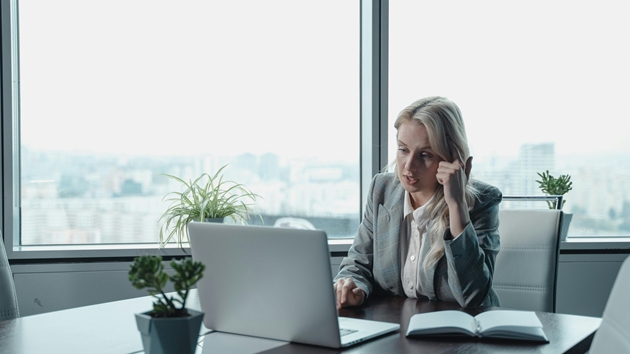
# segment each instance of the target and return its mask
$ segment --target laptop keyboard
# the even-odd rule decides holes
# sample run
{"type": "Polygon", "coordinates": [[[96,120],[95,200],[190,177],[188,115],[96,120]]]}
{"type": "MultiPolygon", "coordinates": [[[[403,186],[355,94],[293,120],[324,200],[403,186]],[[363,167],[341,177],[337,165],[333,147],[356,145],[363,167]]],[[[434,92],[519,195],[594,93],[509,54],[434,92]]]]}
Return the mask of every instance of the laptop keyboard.
{"type": "Polygon", "coordinates": [[[358,330],[352,329],[350,329],[340,328],[340,336],[344,337],[343,336],[358,332],[358,330]]]}

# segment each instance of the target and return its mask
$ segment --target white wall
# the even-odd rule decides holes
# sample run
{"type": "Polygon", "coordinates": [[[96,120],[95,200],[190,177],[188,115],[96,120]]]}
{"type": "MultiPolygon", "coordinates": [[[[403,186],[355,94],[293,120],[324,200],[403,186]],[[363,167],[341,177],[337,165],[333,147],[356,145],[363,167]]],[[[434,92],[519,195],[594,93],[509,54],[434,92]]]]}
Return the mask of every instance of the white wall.
{"type": "Polygon", "coordinates": [[[561,254],[559,260],[556,306],[557,312],[571,314],[601,317],[610,292],[622,263],[628,256],[628,254],[577,254],[565,255],[561,254]]]}
{"type": "MultiPolygon", "coordinates": [[[[110,263],[84,263],[15,265],[11,267],[13,272],[20,311],[20,316],[26,316],[71,308],[149,295],[145,290],[134,289],[128,278],[128,272],[131,262],[112,262],[110,263]]],[[[331,271],[335,276],[342,258],[331,258],[331,271]]],[[[168,291],[173,291],[172,284],[169,284],[168,291]]],[[[171,270],[170,266],[166,266],[167,271],[171,270]]]]}
{"type": "Polygon", "coordinates": [[[128,272],[131,262],[112,262],[110,263],[88,263],[48,264],[20,265],[12,266],[20,311],[20,316],[25,316],[87,305],[148,295],[147,290],[138,290],[133,287],[128,279],[128,272]]]}

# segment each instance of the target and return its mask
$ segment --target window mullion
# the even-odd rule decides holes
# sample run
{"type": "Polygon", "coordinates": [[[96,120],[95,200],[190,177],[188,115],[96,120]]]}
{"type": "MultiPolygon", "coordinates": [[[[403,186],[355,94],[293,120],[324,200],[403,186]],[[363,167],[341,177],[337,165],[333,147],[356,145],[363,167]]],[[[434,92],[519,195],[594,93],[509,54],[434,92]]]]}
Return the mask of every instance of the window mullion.
{"type": "Polygon", "coordinates": [[[360,89],[361,105],[361,215],[363,215],[363,207],[367,199],[367,194],[372,177],[380,171],[387,163],[388,127],[387,107],[388,47],[388,0],[361,0],[361,57],[360,61],[361,79],[360,89]]]}

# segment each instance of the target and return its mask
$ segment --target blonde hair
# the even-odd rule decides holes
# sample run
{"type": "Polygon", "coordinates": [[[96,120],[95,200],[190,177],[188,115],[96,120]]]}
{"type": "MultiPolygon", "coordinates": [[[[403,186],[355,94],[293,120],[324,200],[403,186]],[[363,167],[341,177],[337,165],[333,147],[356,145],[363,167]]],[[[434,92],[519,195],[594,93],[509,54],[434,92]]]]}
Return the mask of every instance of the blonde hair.
{"type": "MultiPolygon", "coordinates": [[[[417,100],[400,112],[393,126],[398,130],[403,123],[413,121],[422,124],[426,127],[430,145],[433,151],[444,160],[452,162],[455,155],[459,155],[464,164],[470,156],[465,127],[459,107],[453,102],[444,97],[434,96],[417,100]]],[[[445,200],[443,186],[439,183],[435,196],[427,206],[426,212],[429,219],[427,230],[430,247],[426,257],[423,261],[423,272],[437,263],[444,254],[444,244],[443,235],[450,223],[449,218],[449,210],[445,200]]],[[[470,210],[473,206],[478,192],[469,182],[465,192],[465,197],[470,210]]],[[[398,178],[398,170],[395,159],[388,167],[393,167],[398,178]]]]}

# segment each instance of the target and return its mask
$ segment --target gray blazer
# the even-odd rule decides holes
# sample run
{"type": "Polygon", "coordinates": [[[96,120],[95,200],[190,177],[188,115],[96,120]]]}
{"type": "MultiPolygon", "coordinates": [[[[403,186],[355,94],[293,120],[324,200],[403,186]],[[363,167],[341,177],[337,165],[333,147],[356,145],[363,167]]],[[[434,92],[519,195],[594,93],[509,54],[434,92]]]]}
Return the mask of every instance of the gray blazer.
{"type": "MultiPolygon", "coordinates": [[[[500,306],[499,299],[492,287],[492,281],[495,259],[500,247],[498,228],[498,212],[502,194],[497,188],[479,181],[470,180],[480,192],[473,208],[469,213],[471,221],[467,224],[462,234],[454,240],[445,240],[445,254],[436,264],[434,269],[429,269],[426,276],[420,271],[420,280],[423,290],[427,293],[430,300],[457,302],[461,307],[500,306]]],[[[339,272],[335,279],[351,277],[369,298],[372,293],[405,296],[401,281],[401,272],[404,260],[401,256],[401,249],[406,249],[406,240],[401,240],[400,232],[403,221],[404,190],[397,177],[391,173],[380,173],[373,178],[363,219],[347,255],[342,261],[339,272]]],[[[423,238],[424,244],[422,258],[429,249],[428,238],[423,238]]],[[[447,228],[446,233],[451,234],[447,228]]]]}

